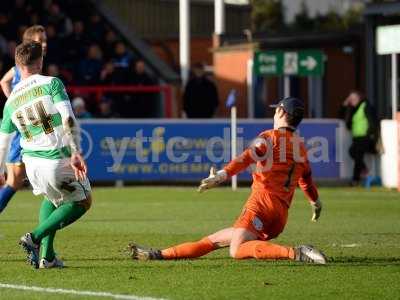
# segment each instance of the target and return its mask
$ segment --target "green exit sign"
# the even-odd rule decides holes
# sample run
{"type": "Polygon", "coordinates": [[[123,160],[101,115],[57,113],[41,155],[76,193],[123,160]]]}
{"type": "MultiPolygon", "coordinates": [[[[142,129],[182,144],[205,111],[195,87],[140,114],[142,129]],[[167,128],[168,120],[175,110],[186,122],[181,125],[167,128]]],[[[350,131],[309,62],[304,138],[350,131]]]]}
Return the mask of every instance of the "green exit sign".
{"type": "Polygon", "coordinates": [[[324,55],[322,51],[318,50],[290,51],[277,50],[275,51],[260,51],[255,53],[254,58],[254,70],[256,74],[262,76],[266,75],[275,76],[289,75],[296,76],[322,76],[324,73],[324,55]]]}

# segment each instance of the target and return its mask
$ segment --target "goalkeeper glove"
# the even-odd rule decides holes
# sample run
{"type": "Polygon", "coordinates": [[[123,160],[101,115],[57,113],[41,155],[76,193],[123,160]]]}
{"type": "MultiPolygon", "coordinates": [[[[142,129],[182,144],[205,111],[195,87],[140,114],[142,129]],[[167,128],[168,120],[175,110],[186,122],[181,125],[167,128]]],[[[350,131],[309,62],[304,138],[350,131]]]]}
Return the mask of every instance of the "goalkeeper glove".
{"type": "Polygon", "coordinates": [[[208,189],[213,188],[217,186],[228,178],[228,176],[225,170],[216,171],[215,167],[211,167],[209,177],[206,178],[202,180],[199,187],[198,188],[198,192],[202,192],[208,189]]]}
{"type": "Polygon", "coordinates": [[[313,214],[311,220],[313,222],[317,222],[320,216],[322,208],[322,202],[318,199],[314,202],[310,202],[312,209],[313,214]]]}

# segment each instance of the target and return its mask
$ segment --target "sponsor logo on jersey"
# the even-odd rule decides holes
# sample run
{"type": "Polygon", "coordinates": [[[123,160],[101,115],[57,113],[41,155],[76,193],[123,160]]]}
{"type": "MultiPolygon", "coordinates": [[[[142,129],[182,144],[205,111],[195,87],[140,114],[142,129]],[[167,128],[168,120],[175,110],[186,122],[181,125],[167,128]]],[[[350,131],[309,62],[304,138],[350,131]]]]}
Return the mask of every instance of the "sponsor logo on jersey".
{"type": "Polygon", "coordinates": [[[257,231],[261,231],[263,228],[263,224],[261,220],[257,217],[254,217],[253,221],[252,222],[254,227],[257,231]]]}

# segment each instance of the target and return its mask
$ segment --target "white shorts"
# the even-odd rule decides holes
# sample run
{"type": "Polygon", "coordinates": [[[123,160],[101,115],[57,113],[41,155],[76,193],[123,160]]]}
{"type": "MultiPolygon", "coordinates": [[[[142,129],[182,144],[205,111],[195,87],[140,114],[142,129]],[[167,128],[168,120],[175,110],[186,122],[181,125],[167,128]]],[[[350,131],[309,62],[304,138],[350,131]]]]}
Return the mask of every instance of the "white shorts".
{"type": "Polygon", "coordinates": [[[81,201],[87,198],[91,191],[90,183],[88,179],[81,181],[77,181],[75,178],[74,172],[70,164],[70,160],[69,158],[58,160],[39,158],[28,156],[23,156],[23,160],[28,178],[33,188],[33,194],[38,195],[43,194],[57,207],[66,202],[75,201],[81,201]]]}

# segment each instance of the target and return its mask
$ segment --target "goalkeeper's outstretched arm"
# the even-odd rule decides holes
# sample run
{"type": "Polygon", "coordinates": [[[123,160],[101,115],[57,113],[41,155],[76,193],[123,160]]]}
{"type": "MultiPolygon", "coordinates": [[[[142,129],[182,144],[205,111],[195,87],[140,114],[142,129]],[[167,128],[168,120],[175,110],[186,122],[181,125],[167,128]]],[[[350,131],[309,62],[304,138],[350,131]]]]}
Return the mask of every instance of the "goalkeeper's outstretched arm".
{"type": "Polygon", "coordinates": [[[241,154],[230,162],[223,168],[229,177],[231,177],[245,170],[252,164],[256,163],[256,159],[254,156],[253,152],[254,150],[250,148],[248,148],[241,154]]]}
{"type": "Polygon", "coordinates": [[[266,152],[266,146],[264,142],[260,144],[254,144],[237,157],[227,164],[223,169],[218,171],[213,167],[211,168],[209,176],[201,181],[198,191],[203,193],[203,191],[217,186],[229,178],[239,173],[248,168],[251,164],[256,163],[257,157],[263,157],[266,152]]]}

